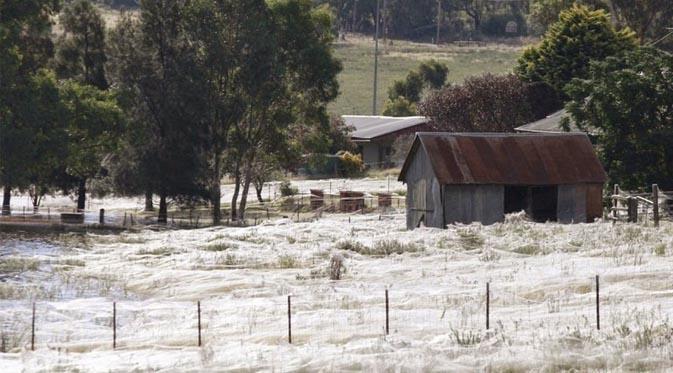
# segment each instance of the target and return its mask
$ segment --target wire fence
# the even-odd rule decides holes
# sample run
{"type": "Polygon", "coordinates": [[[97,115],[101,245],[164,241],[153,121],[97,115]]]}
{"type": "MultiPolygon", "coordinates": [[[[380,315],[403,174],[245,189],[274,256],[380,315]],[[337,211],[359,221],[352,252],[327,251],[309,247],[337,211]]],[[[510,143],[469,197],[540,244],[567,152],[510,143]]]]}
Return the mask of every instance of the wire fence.
{"type": "MultiPolygon", "coordinates": [[[[624,311],[631,305],[638,306],[642,300],[638,294],[625,294],[622,289],[604,291],[598,276],[572,286],[583,290],[579,292],[567,291],[542,297],[519,286],[490,283],[473,283],[457,292],[426,291],[420,294],[385,290],[364,294],[354,289],[248,298],[243,302],[230,299],[216,299],[195,302],[175,301],[153,302],[143,301],[101,302],[95,299],[78,300],[81,304],[63,303],[48,303],[18,304],[14,307],[0,311],[0,352],[28,349],[48,349],[71,352],[84,352],[103,349],[140,349],[161,346],[169,348],[195,347],[208,344],[245,343],[270,346],[285,344],[343,345],[353,341],[381,338],[396,335],[416,340],[427,340],[438,337],[447,337],[462,345],[473,345],[505,329],[513,330],[542,328],[598,330],[607,326],[608,333],[616,333],[623,323],[633,321],[624,311]]],[[[667,324],[667,306],[650,323],[650,328],[657,328],[656,321],[667,324]]]]}
{"type": "MultiPolygon", "coordinates": [[[[405,208],[406,197],[389,193],[372,194],[360,192],[341,192],[337,194],[322,193],[318,196],[315,192],[301,193],[285,197],[279,197],[274,200],[262,202],[255,201],[247,204],[244,221],[235,221],[230,218],[231,208],[229,204],[222,204],[223,225],[255,225],[276,218],[285,218],[300,222],[311,221],[321,218],[323,213],[345,213],[354,214],[377,213],[382,216],[387,215],[405,208]]],[[[28,208],[24,206],[19,208],[6,209],[4,214],[0,216],[0,223],[37,225],[68,224],[114,228],[114,227],[129,228],[157,224],[156,212],[146,212],[141,209],[87,210],[79,211],[75,209],[60,207],[44,207],[28,208]]],[[[193,206],[182,208],[171,209],[168,213],[168,225],[179,228],[196,228],[212,225],[212,212],[209,206],[193,206]]]]}

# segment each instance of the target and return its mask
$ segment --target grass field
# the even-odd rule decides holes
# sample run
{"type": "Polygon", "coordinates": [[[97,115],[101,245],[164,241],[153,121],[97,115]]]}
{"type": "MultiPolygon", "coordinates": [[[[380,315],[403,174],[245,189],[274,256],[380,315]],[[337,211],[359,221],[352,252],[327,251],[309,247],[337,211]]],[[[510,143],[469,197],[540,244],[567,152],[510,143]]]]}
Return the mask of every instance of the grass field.
{"type": "MultiPolygon", "coordinates": [[[[417,68],[420,63],[426,60],[433,59],[446,63],[450,68],[449,82],[462,82],[466,77],[487,73],[504,73],[512,71],[516,61],[522,50],[521,46],[512,46],[501,44],[492,44],[481,46],[468,46],[446,45],[438,47],[434,45],[395,40],[385,51],[381,43],[380,48],[378,97],[377,102],[378,114],[382,111],[388,88],[396,80],[403,79],[410,70],[417,68]]],[[[352,35],[345,41],[339,41],[335,46],[336,55],[342,62],[344,68],[339,78],[341,93],[337,100],[330,105],[330,112],[337,114],[359,114],[368,115],[372,113],[372,97],[374,66],[374,42],[368,37],[352,35]]]]}

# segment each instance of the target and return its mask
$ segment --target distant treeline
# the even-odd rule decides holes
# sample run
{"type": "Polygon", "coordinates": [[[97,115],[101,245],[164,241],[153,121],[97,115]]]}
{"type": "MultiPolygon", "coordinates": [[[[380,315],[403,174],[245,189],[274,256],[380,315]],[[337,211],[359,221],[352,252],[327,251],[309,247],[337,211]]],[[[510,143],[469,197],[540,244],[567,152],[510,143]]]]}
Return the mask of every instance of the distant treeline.
{"type": "Polygon", "coordinates": [[[374,34],[377,2],[380,4],[380,32],[382,36],[404,39],[431,40],[437,38],[437,29],[439,25],[439,41],[474,39],[485,37],[536,36],[544,34],[553,23],[557,21],[560,13],[574,4],[586,5],[594,9],[602,9],[611,13],[613,22],[620,26],[628,25],[642,38],[657,39],[667,33],[666,27],[672,26],[669,21],[673,16],[673,8],[668,0],[651,0],[639,2],[631,0],[513,0],[507,1],[497,0],[313,0],[318,5],[329,6],[335,15],[338,31],[374,34]]]}

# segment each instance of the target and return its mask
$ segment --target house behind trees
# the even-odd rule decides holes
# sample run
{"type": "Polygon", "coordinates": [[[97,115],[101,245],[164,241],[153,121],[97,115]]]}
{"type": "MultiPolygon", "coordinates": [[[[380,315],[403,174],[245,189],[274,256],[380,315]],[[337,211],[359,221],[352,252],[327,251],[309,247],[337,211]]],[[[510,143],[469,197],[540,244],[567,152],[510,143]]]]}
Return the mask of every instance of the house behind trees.
{"type": "Polygon", "coordinates": [[[357,146],[365,165],[370,168],[381,168],[394,166],[392,155],[393,151],[392,147],[395,140],[401,136],[408,135],[413,135],[414,133],[428,129],[428,119],[424,117],[397,117],[375,116],[346,115],[342,117],[346,125],[353,128],[352,139],[357,146]]]}
{"type": "Polygon", "coordinates": [[[398,180],[407,184],[407,229],[413,229],[422,225],[443,228],[448,224],[480,222],[484,224],[492,224],[504,220],[505,214],[524,211],[536,222],[555,221],[566,223],[592,222],[602,216],[602,192],[607,176],[587,136],[581,133],[563,134],[445,133],[417,133],[398,180]]]}

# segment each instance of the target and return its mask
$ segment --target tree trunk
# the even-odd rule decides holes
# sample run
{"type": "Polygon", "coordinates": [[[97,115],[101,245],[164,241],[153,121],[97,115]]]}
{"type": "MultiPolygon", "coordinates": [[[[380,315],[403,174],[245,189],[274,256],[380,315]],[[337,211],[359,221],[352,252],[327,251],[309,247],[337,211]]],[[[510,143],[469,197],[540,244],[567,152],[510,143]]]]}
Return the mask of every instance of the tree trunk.
{"type": "Polygon", "coordinates": [[[264,204],[263,196],[262,195],[264,184],[263,182],[259,183],[254,183],[254,186],[255,188],[258,201],[262,204],[264,204]]]}
{"type": "Polygon", "coordinates": [[[10,215],[11,213],[10,203],[11,199],[11,187],[7,185],[5,185],[3,189],[3,196],[2,211],[2,215],[10,215]]]}
{"type": "Polygon", "coordinates": [[[158,223],[161,224],[167,224],[168,219],[167,212],[167,208],[166,195],[163,191],[161,194],[160,192],[160,201],[158,219],[158,223]]]}
{"type": "Polygon", "coordinates": [[[219,156],[216,156],[215,163],[215,169],[213,171],[213,177],[211,181],[211,188],[210,195],[212,207],[212,211],[213,225],[217,225],[221,224],[222,217],[221,206],[221,180],[220,167],[219,156]]]}
{"type": "Polygon", "coordinates": [[[240,189],[240,185],[241,181],[239,167],[237,164],[235,174],[235,185],[234,192],[232,198],[231,205],[231,209],[230,216],[232,221],[235,221],[237,218],[237,207],[238,197],[240,189]]]}
{"type": "Polygon", "coordinates": [[[242,193],[241,197],[241,201],[238,212],[238,216],[240,221],[245,221],[245,211],[247,202],[247,198],[252,177],[252,172],[251,167],[247,167],[246,172],[245,170],[245,175],[242,193]]]}
{"type": "Polygon", "coordinates": [[[86,206],[86,179],[82,178],[79,183],[78,190],[77,210],[80,211],[84,211],[86,206]]]}
{"type": "Polygon", "coordinates": [[[150,191],[146,191],[145,194],[145,212],[150,212],[154,211],[153,200],[152,201],[153,195],[154,194],[150,191]]]}

